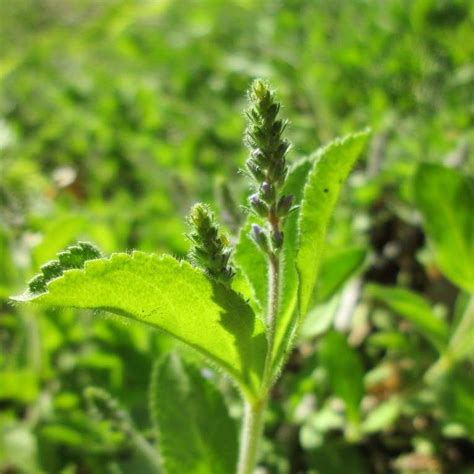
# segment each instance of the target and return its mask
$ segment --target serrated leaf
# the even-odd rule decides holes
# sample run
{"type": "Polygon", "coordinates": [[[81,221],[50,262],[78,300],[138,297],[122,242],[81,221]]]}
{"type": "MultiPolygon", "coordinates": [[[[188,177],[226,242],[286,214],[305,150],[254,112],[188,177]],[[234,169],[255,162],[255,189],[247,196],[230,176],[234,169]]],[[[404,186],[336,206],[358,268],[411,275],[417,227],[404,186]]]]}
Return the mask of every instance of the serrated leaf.
{"type": "Polygon", "coordinates": [[[265,355],[266,343],[263,324],[257,319],[249,306],[233,291],[208,279],[204,274],[186,262],[179,262],[171,257],[135,252],[131,255],[123,253],[113,254],[109,259],[97,259],[86,262],[83,269],[66,270],[62,276],[47,283],[47,293],[22,295],[17,301],[32,301],[51,306],[83,308],[105,310],[145,323],[165,331],[208,357],[235,379],[246,394],[252,396],[259,387],[265,355]]]}
{"type": "Polygon", "coordinates": [[[205,379],[196,368],[185,364],[175,355],[167,355],[155,368],[150,393],[153,418],[158,436],[159,450],[167,473],[204,474],[218,474],[234,472],[237,462],[238,439],[236,425],[229,416],[221,395],[211,382],[205,379]]]}
{"type": "Polygon", "coordinates": [[[436,261],[444,275],[460,287],[472,293],[474,292],[474,184],[473,180],[462,175],[459,171],[436,164],[425,163],[420,165],[414,179],[414,189],[416,205],[423,215],[424,225],[430,244],[433,249],[436,261]]]}
{"type": "Polygon", "coordinates": [[[395,287],[388,287],[374,284],[366,285],[365,291],[367,295],[382,302],[397,314],[414,324],[419,330],[421,335],[425,337],[438,351],[442,351],[446,346],[448,339],[448,327],[445,321],[439,318],[434,314],[430,305],[423,297],[409,290],[395,287]]]}
{"type": "Polygon", "coordinates": [[[302,318],[306,314],[313,290],[317,279],[326,233],[331,216],[339,196],[343,183],[361,152],[366,142],[368,135],[368,131],[364,131],[335,140],[319,152],[306,184],[299,216],[299,248],[297,256],[297,267],[300,281],[299,296],[299,308],[302,318]]]}

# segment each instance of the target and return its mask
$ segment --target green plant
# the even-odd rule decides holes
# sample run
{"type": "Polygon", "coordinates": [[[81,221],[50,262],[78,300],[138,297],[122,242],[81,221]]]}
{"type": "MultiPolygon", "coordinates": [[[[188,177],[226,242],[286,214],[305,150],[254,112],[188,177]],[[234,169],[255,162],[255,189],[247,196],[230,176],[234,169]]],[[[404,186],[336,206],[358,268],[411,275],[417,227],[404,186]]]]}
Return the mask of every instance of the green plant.
{"type": "MultiPolygon", "coordinates": [[[[136,251],[130,254],[116,253],[105,259],[93,245],[82,242],[58,254],[58,259],[41,266],[41,274],[31,280],[27,292],[12,299],[19,302],[33,302],[56,307],[73,307],[107,311],[139,321],[162,330],[195,349],[231,378],[240,389],[246,407],[241,433],[238,474],[252,473],[256,463],[270,391],[282,369],[299,327],[307,314],[318,275],[328,224],[344,182],[365,144],[369,132],[365,131],[336,140],[313,155],[290,166],[285,162],[290,143],[283,137],[287,122],[279,117],[280,107],[274,92],[265,81],[256,80],[250,88],[245,142],[251,152],[244,168],[254,187],[246,209],[249,214],[235,246],[233,258],[230,240],[221,232],[211,211],[206,205],[198,204],[191,211],[188,237],[192,245],[188,263],[166,255],[159,256],[136,251]]],[[[223,456],[222,466],[233,465],[234,449],[222,449],[220,436],[210,436],[209,446],[201,450],[207,423],[227,426],[225,409],[213,389],[199,401],[190,401],[188,386],[197,380],[195,374],[175,361],[167,359],[155,373],[152,397],[156,396],[153,413],[159,435],[163,464],[169,472],[201,472],[202,465],[194,466],[191,460],[169,449],[171,434],[185,434],[186,428],[179,429],[180,417],[164,416],[159,404],[167,402],[166,386],[190,413],[197,435],[189,440],[188,449],[208,453],[210,465],[215,457],[223,456]],[[207,420],[200,412],[216,406],[216,420],[207,420]]],[[[207,394],[205,383],[200,390],[207,394]]]]}

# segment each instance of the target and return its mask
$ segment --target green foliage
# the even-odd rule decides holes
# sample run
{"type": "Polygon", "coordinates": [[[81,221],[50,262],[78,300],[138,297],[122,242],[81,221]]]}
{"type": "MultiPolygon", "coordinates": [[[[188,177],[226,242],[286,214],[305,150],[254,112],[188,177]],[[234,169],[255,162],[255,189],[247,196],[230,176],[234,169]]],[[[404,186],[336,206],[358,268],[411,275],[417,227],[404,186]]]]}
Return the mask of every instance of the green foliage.
{"type": "MultiPolygon", "coordinates": [[[[178,261],[189,253],[185,216],[195,202],[208,202],[234,250],[231,260],[236,272],[229,285],[251,306],[262,335],[267,306],[267,258],[249,238],[253,222],[267,232],[268,224],[259,216],[242,214],[239,205],[249,206],[247,181],[236,173],[248,159],[242,146],[244,91],[258,76],[270,79],[284,105],[275,120],[290,119],[283,137],[293,145],[284,157],[288,172],[279,196],[293,195],[292,207],[300,205],[305,181],[314,164],[315,150],[337,137],[370,125],[373,132],[338,204],[324,238],[326,244],[304,322],[297,310],[298,274],[296,270],[300,208],[289,213],[282,228],[281,287],[273,354],[273,372],[280,374],[268,400],[261,466],[271,472],[362,472],[411,472],[415,466],[424,472],[473,472],[468,446],[473,440],[472,415],[473,320],[471,231],[473,158],[472,107],[474,39],[472,2],[430,0],[369,2],[365,0],[320,2],[166,1],[19,0],[2,6],[0,76],[0,472],[100,473],[155,472],[143,450],[159,448],[144,401],[154,360],[176,350],[197,368],[219,363],[195,355],[162,331],[153,331],[145,324],[124,324],[125,317],[103,317],[103,311],[8,303],[42,265],[75,241],[92,241],[108,255],[123,249],[174,255],[178,261]],[[319,358],[326,334],[334,328],[346,334],[350,350],[363,361],[365,386],[357,422],[350,421],[319,358]],[[123,426],[107,407],[104,393],[128,421],[123,426]],[[89,387],[94,385],[99,417],[89,411],[89,387]],[[371,295],[372,285],[391,295],[371,295]]],[[[219,370],[211,382],[224,397],[236,424],[243,410],[231,380],[219,370]]],[[[260,182],[251,191],[260,195],[260,182]]]]}
{"type": "Polygon", "coordinates": [[[355,424],[359,424],[360,412],[359,406],[364,393],[364,386],[363,381],[364,369],[359,356],[355,350],[348,345],[346,338],[343,334],[334,331],[326,334],[324,339],[321,345],[319,354],[322,367],[326,370],[333,393],[344,401],[345,407],[349,421],[355,424]]]}
{"type": "Polygon", "coordinates": [[[251,291],[251,296],[262,311],[266,309],[266,296],[268,292],[268,279],[266,273],[261,271],[262,268],[266,268],[267,264],[265,256],[257,247],[251,236],[252,222],[256,219],[252,216],[244,225],[240,231],[238,240],[235,247],[234,260],[237,266],[243,274],[243,277],[250,287],[251,291]]]}
{"type": "Polygon", "coordinates": [[[430,305],[420,296],[408,290],[401,288],[386,287],[374,285],[365,287],[368,294],[378,300],[383,302],[396,313],[413,323],[417,327],[421,334],[429,340],[438,351],[442,351],[446,346],[448,339],[448,328],[446,322],[439,318],[433,311],[430,305]]]}
{"type": "Polygon", "coordinates": [[[100,258],[101,254],[92,244],[85,242],[79,242],[78,245],[70,246],[65,251],[58,253],[58,259],[48,262],[41,267],[41,273],[28,282],[29,292],[33,295],[38,295],[47,291],[47,284],[51,281],[62,276],[65,270],[76,268],[83,268],[86,261],[100,258]]]}
{"type": "Polygon", "coordinates": [[[184,363],[175,355],[168,355],[154,367],[150,396],[153,416],[158,436],[160,452],[166,472],[206,473],[232,473],[236,466],[238,441],[236,423],[229,416],[220,392],[194,367],[184,363]]]}
{"type": "Polygon", "coordinates": [[[283,235],[280,220],[284,219],[290,211],[293,199],[293,195],[280,195],[280,189],[284,185],[287,173],[286,155],[290,145],[287,139],[282,137],[288,121],[277,118],[281,107],[280,103],[276,100],[275,93],[268,84],[261,80],[256,80],[252,85],[249,92],[249,98],[250,106],[246,113],[248,120],[248,124],[245,134],[245,141],[251,153],[250,157],[246,162],[246,171],[256,185],[258,192],[250,197],[250,208],[253,213],[268,220],[270,237],[269,242],[266,233],[256,223],[253,227],[253,237],[257,246],[261,247],[264,252],[268,252],[270,243],[275,252],[283,245],[283,235]]]}
{"type": "Polygon", "coordinates": [[[428,237],[432,245],[436,260],[442,272],[457,285],[469,292],[474,292],[474,181],[470,178],[455,170],[435,164],[421,164],[414,180],[415,196],[417,205],[423,216],[428,237]]]}
{"type": "Polygon", "coordinates": [[[214,217],[208,206],[201,204],[196,204],[192,209],[188,219],[191,230],[187,237],[192,243],[192,247],[189,253],[189,260],[196,266],[203,269],[212,278],[223,283],[228,283],[234,275],[234,271],[229,264],[229,260],[231,255],[231,250],[227,237],[219,234],[219,229],[214,217]]]}
{"type": "Polygon", "coordinates": [[[265,345],[263,326],[254,315],[250,307],[236,294],[223,286],[208,280],[200,271],[193,269],[187,262],[179,262],[168,256],[161,257],[135,252],[131,254],[114,254],[108,259],[99,259],[86,263],[83,269],[76,269],[65,272],[61,278],[51,281],[47,288],[47,293],[21,295],[17,300],[34,302],[57,307],[69,306],[79,308],[107,310],[161,329],[199,351],[236,379],[243,390],[251,396],[257,389],[262,374],[265,345]]]}
{"type": "Polygon", "coordinates": [[[319,279],[315,289],[315,297],[318,302],[322,302],[326,301],[333,296],[356,271],[360,268],[366,257],[367,253],[365,247],[349,247],[337,251],[323,258],[321,266],[319,279]]]}
{"type": "Polygon", "coordinates": [[[320,151],[315,158],[315,163],[305,186],[299,220],[299,247],[297,257],[297,267],[300,280],[299,301],[299,310],[302,317],[306,314],[311,296],[315,285],[323,251],[324,240],[331,215],[338,198],[343,183],[362,150],[368,138],[368,132],[361,132],[335,141],[320,151]]]}

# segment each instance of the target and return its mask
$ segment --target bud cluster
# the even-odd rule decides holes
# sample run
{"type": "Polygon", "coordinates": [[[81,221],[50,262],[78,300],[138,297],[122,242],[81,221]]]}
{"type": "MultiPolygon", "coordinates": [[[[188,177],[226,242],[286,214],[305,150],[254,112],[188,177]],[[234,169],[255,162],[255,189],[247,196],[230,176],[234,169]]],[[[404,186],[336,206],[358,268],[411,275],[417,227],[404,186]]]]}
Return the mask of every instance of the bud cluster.
{"type": "Polygon", "coordinates": [[[250,151],[250,156],[246,162],[246,173],[254,180],[256,187],[256,192],[249,197],[249,207],[253,213],[266,219],[269,224],[269,233],[256,224],[253,225],[252,236],[259,247],[267,253],[277,251],[283,244],[283,234],[281,229],[282,221],[292,209],[293,195],[281,195],[280,191],[285,181],[287,174],[286,154],[291,144],[282,136],[288,122],[279,118],[280,104],[276,99],[274,92],[267,83],[261,80],[256,80],[252,85],[248,94],[250,106],[247,112],[248,125],[245,134],[245,142],[250,151]]]}
{"type": "Polygon", "coordinates": [[[188,218],[188,223],[191,229],[187,236],[192,243],[192,247],[189,253],[189,260],[197,267],[201,268],[212,278],[222,283],[227,283],[231,280],[235,273],[230,263],[231,250],[228,239],[225,235],[219,234],[219,227],[212,212],[208,206],[201,203],[194,205],[188,218]]]}

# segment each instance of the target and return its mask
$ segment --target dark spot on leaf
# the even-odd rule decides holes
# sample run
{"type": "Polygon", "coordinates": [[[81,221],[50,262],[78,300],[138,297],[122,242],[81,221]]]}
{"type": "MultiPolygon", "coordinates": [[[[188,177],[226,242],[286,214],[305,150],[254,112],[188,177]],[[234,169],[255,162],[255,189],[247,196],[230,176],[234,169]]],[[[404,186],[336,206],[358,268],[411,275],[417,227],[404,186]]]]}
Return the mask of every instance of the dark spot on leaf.
{"type": "Polygon", "coordinates": [[[328,193],[329,189],[328,191],[328,188],[324,188],[324,193],[328,193]]]}

